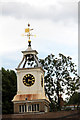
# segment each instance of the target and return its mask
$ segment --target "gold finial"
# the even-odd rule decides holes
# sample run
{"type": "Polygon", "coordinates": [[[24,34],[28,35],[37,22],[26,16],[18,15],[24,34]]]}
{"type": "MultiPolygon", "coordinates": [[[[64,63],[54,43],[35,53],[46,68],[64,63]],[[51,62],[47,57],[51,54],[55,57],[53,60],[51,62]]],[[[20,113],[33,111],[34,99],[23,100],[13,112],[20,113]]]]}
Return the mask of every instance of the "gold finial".
{"type": "Polygon", "coordinates": [[[30,39],[28,41],[29,45],[27,46],[31,46],[31,43],[30,36],[35,36],[37,35],[32,35],[30,32],[34,29],[30,29],[30,24],[28,22],[28,28],[25,29],[25,33],[28,33],[26,35],[22,34],[22,36],[26,36],[30,39]]]}
{"type": "Polygon", "coordinates": [[[28,28],[30,26],[29,22],[28,24],[28,28]]]}

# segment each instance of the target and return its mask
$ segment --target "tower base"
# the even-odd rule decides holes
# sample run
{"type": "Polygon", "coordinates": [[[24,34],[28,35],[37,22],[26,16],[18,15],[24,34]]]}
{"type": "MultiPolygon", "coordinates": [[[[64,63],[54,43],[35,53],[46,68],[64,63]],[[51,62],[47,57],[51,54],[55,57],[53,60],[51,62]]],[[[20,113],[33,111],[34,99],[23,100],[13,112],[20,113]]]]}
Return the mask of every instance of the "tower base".
{"type": "Polygon", "coordinates": [[[14,113],[26,113],[31,112],[29,113],[34,112],[49,112],[49,102],[45,99],[41,99],[39,100],[33,100],[29,101],[25,100],[26,101],[20,101],[14,102],[14,113]]]}
{"type": "Polygon", "coordinates": [[[30,94],[26,95],[16,95],[12,101],[13,101],[14,105],[14,113],[26,113],[31,112],[29,113],[34,112],[49,112],[49,103],[50,103],[46,96],[44,97],[40,97],[40,95],[39,94],[35,95],[34,93],[34,95],[30,94]],[[37,99],[34,99],[35,98],[37,99]]]}

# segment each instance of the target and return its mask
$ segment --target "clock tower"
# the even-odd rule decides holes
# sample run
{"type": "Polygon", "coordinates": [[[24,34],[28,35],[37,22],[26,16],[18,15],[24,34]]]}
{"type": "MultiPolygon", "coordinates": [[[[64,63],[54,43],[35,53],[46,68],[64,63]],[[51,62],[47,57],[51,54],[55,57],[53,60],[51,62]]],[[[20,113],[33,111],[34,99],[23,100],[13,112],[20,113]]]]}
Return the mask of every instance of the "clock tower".
{"type": "Polygon", "coordinates": [[[48,112],[49,110],[49,103],[50,103],[48,98],[45,96],[44,85],[44,71],[41,66],[38,60],[37,54],[39,53],[37,51],[32,49],[31,47],[31,43],[30,36],[34,36],[29,32],[34,29],[30,29],[30,24],[28,24],[28,28],[26,30],[25,28],[25,33],[28,33],[24,36],[28,36],[29,37],[28,44],[28,48],[24,51],[22,51],[23,55],[22,61],[21,61],[16,69],[17,73],[17,93],[14,97],[12,101],[14,104],[14,113],[19,113],[36,112],[48,112]]]}

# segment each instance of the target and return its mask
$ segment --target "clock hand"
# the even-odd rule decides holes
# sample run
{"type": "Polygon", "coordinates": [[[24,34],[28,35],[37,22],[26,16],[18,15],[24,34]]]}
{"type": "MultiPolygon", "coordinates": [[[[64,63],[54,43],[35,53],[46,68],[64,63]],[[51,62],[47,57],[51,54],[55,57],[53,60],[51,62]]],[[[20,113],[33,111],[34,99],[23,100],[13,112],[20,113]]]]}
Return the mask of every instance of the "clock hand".
{"type": "Polygon", "coordinates": [[[33,80],[28,79],[28,82],[33,80]]]}

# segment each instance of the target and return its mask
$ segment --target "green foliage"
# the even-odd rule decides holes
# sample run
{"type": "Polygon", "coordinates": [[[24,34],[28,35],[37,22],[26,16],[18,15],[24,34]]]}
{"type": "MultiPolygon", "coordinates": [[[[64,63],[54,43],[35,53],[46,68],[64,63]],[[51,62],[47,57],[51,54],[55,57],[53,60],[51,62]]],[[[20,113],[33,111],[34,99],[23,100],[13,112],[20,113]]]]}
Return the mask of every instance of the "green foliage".
{"type": "Polygon", "coordinates": [[[70,111],[71,110],[70,106],[69,108],[65,108],[65,111],[70,111]]]}
{"type": "Polygon", "coordinates": [[[55,101],[55,105],[56,105],[58,110],[60,110],[61,106],[60,105],[60,94],[63,94],[64,93],[70,97],[75,91],[76,93],[76,90],[78,90],[80,85],[79,82],[79,76],[77,74],[76,65],[72,62],[72,58],[68,56],[69,57],[64,56],[63,54],[59,54],[59,58],[54,58],[56,57],[52,54],[48,55],[45,59],[40,59],[40,63],[41,63],[43,68],[45,71],[45,90],[48,97],[52,104],[53,99],[55,101]]]}
{"type": "Polygon", "coordinates": [[[80,104],[80,93],[76,92],[74,93],[73,94],[70,98],[68,104],[69,105],[73,104],[74,106],[77,105],[77,109],[80,104]]]}
{"type": "Polygon", "coordinates": [[[13,70],[5,70],[3,67],[2,69],[2,113],[5,114],[13,113],[13,105],[12,101],[11,101],[16,93],[17,89],[16,91],[16,86],[17,82],[16,84],[17,79],[16,74],[13,70]]]}

